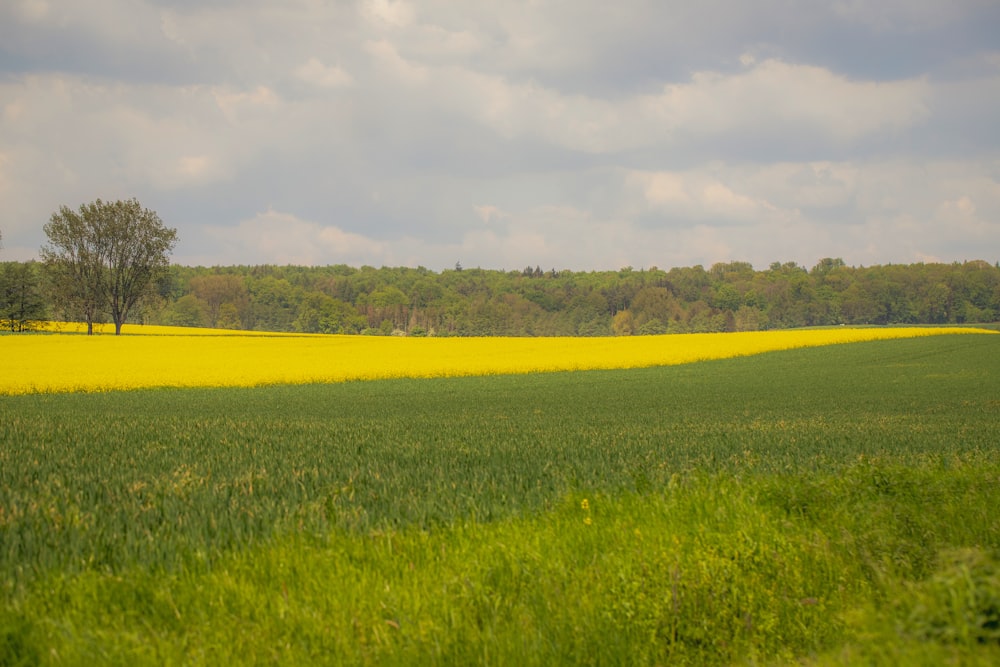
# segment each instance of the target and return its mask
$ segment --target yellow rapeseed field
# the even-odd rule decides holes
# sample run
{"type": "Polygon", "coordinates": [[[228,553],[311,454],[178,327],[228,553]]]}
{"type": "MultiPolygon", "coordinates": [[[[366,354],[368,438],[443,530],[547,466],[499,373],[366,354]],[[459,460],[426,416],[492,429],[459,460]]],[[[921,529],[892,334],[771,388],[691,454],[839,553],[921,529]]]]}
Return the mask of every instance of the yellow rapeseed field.
{"type": "MultiPolygon", "coordinates": [[[[123,328],[123,334],[134,335],[185,335],[208,336],[266,336],[270,337],[293,336],[302,336],[307,334],[235,330],[231,329],[198,328],[170,326],[125,324],[123,328]]],[[[38,330],[51,333],[86,333],[86,324],[78,322],[42,322],[38,330]]],[[[113,323],[94,323],[93,328],[95,334],[113,334],[115,330],[113,323]]]]}
{"type": "Polygon", "coordinates": [[[152,387],[247,386],[335,382],[406,377],[435,377],[525,373],[573,370],[650,367],[755,354],[775,350],[873,340],[959,333],[991,333],[980,330],[936,328],[847,328],[736,333],[590,338],[417,338],[325,335],[264,335],[239,332],[130,325],[123,336],[65,334],[3,336],[0,340],[5,367],[0,382],[0,394],[122,390],[152,387]]]}

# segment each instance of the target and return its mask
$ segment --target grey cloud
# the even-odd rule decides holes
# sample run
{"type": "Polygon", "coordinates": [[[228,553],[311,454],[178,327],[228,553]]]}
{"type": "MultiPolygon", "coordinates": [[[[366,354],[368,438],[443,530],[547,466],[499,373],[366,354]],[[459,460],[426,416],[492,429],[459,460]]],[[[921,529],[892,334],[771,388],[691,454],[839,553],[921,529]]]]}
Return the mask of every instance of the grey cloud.
{"type": "Polygon", "coordinates": [[[462,264],[517,268],[528,264],[582,269],[701,263],[730,259],[814,261],[823,256],[843,256],[848,262],[913,261],[918,257],[971,258],[1000,245],[998,188],[1000,52],[996,42],[1000,12],[995,2],[898,0],[707,2],[520,0],[502,3],[390,0],[264,2],[102,0],[94,3],[13,1],[0,7],[0,193],[6,204],[3,258],[26,256],[41,243],[41,225],[60,204],[76,205],[96,197],[137,196],[181,232],[177,259],[202,263],[269,261],[297,257],[310,262],[405,263],[441,268],[462,264]]]}

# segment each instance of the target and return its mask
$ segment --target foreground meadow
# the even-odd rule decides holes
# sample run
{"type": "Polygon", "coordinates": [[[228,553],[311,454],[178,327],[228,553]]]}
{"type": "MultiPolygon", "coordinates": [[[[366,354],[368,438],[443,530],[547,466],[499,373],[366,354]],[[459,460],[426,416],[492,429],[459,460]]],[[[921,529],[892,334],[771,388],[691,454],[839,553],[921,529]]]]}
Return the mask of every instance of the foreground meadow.
{"type": "Polygon", "coordinates": [[[940,335],[808,348],[666,367],[245,388],[171,388],[0,395],[0,664],[802,664],[996,664],[1000,657],[1000,335],[940,335]]]}

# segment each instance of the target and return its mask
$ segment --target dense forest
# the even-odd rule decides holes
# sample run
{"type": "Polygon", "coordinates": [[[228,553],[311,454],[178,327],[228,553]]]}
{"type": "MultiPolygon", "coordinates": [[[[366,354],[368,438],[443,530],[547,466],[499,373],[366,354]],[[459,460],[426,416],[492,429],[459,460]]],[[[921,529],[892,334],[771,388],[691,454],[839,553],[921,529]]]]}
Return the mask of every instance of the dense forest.
{"type": "MultiPolygon", "coordinates": [[[[292,332],[433,336],[587,336],[736,331],[846,324],[951,324],[996,322],[1000,316],[1000,266],[981,261],[852,267],[837,259],[824,259],[810,269],[792,263],[775,263],[762,271],[743,261],[681,268],[583,272],[544,270],[538,267],[507,271],[462,267],[436,272],[424,268],[327,266],[317,267],[290,266],[172,267],[155,300],[145,303],[137,323],[292,332]]],[[[30,330],[39,319],[74,320],[77,315],[54,307],[36,262],[0,264],[0,319],[7,331],[30,330]]]]}

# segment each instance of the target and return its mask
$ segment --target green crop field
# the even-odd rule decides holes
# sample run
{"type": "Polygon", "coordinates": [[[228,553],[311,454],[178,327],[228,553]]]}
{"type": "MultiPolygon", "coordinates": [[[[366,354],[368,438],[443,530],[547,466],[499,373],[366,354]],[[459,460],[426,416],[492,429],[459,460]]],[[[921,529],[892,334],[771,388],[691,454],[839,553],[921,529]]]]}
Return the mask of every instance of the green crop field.
{"type": "Polygon", "coordinates": [[[175,389],[0,397],[0,665],[23,664],[802,664],[1000,664],[1000,335],[943,336],[811,348],[666,368],[237,389],[175,389]]]}

